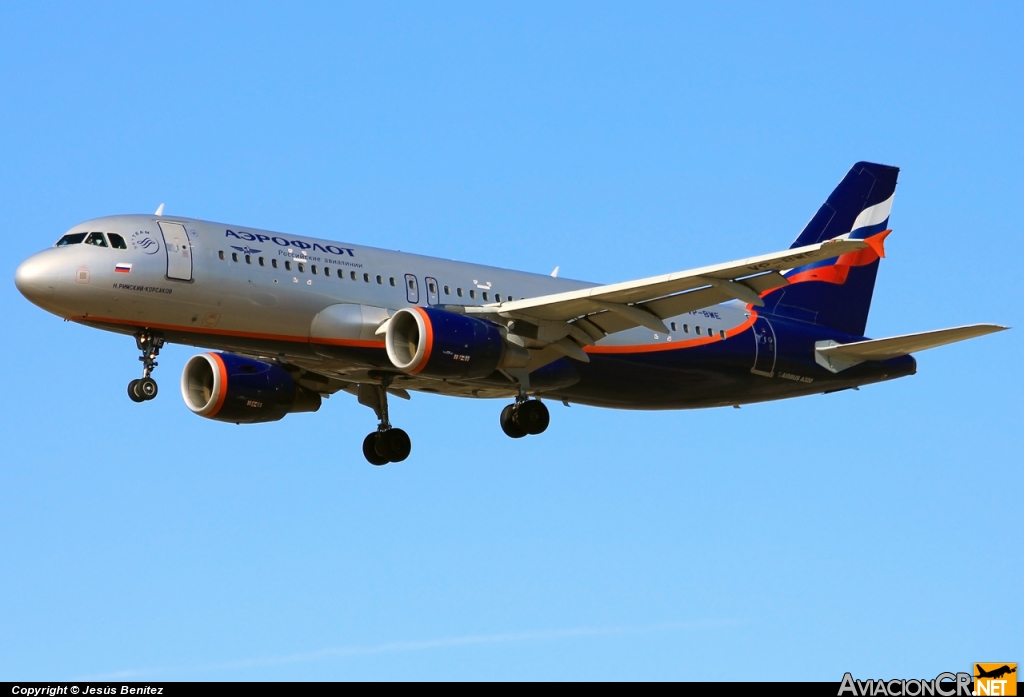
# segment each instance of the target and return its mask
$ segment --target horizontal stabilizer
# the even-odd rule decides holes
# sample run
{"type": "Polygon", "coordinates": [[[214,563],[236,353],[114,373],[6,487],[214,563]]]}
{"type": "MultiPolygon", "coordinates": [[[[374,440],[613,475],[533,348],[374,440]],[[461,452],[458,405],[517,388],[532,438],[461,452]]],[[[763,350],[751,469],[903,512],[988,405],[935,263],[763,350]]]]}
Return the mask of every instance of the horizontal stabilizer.
{"type": "Polygon", "coordinates": [[[911,353],[969,339],[1004,330],[1009,327],[991,324],[976,324],[965,326],[843,344],[832,341],[820,341],[815,343],[815,358],[818,363],[832,372],[838,372],[866,361],[880,361],[907,355],[911,353]]]}

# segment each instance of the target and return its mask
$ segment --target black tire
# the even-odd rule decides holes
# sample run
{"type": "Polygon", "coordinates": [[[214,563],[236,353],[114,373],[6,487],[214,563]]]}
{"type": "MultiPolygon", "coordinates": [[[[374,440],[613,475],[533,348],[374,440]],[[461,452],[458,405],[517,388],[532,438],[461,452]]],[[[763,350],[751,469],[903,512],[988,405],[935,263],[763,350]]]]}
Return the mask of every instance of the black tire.
{"type": "Polygon", "coordinates": [[[502,430],[509,438],[521,438],[528,434],[518,423],[515,417],[516,411],[516,404],[510,404],[503,408],[500,417],[500,422],[502,430]]]}
{"type": "Polygon", "coordinates": [[[380,455],[385,456],[391,462],[400,462],[405,460],[411,452],[411,440],[404,430],[397,428],[392,428],[379,434],[377,445],[377,449],[380,455]]]}
{"type": "Polygon", "coordinates": [[[377,453],[378,436],[378,432],[374,431],[367,435],[363,442],[363,452],[364,456],[369,463],[376,466],[381,466],[388,463],[388,459],[377,453]]]}
{"type": "Polygon", "coordinates": [[[145,399],[136,391],[138,386],[139,381],[138,379],[134,379],[129,382],[127,390],[129,398],[134,402],[141,403],[145,399]]]}
{"type": "Polygon", "coordinates": [[[547,408],[541,401],[533,399],[522,403],[518,407],[515,419],[521,429],[530,435],[538,435],[542,433],[547,429],[550,419],[549,413],[547,408]]]}
{"type": "Polygon", "coordinates": [[[139,380],[137,384],[136,390],[142,399],[147,401],[156,398],[158,391],[158,387],[156,381],[148,376],[139,380]]]}

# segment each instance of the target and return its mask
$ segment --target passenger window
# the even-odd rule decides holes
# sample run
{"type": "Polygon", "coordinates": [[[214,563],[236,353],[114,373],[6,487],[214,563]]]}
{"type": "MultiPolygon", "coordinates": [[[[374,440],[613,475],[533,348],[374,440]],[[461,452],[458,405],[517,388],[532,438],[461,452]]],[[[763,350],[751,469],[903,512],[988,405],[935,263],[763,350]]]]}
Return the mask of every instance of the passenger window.
{"type": "Polygon", "coordinates": [[[363,275],[363,279],[365,283],[369,283],[370,281],[369,275],[368,273],[364,273],[363,275]]]}
{"type": "Polygon", "coordinates": [[[225,260],[225,254],[223,250],[222,250],[218,252],[219,259],[221,260],[225,260]]]}
{"type": "Polygon", "coordinates": [[[428,287],[429,293],[433,294],[437,293],[435,284],[431,281],[432,282],[428,282],[428,287]]]}
{"type": "Polygon", "coordinates": [[[251,256],[248,254],[246,254],[245,257],[245,261],[247,264],[251,264],[251,256]]]}
{"type": "Polygon", "coordinates": [[[389,280],[390,286],[395,287],[396,287],[396,281],[394,277],[390,277],[389,280]]]}
{"type": "Polygon", "coordinates": [[[311,265],[311,272],[313,275],[317,275],[317,266],[315,265],[311,265]]]}
{"type": "Polygon", "coordinates": [[[689,333],[689,329],[688,324],[683,324],[683,332],[685,333],[689,333]]]}
{"type": "Polygon", "coordinates": [[[84,243],[104,248],[108,246],[105,238],[102,233],[98,232],[93,232],[88,235],[84,243]]]}
{"type": "Polygon", "coordinates": [[[463,297],[463,291],[461,288],[457,288],[456,291],[458,297],[463,297]]]}
{"type": "Polygon", "coordinates": [[[276,269],[278,268],[278,260],[276,259],[272,259],[271,262],[272,267],[276,269]]]}
{"type": "Polygon", "coordinates": [[[443,288],[445,296],[446,295],[450,295],[450,287],[446,285],[443,288]]]}
{"type": "Polygon", "coordinates": [[[414,290],[415,288],[415,282],[412,278],[408,280],[408,285],[410,290],[414,290]]]}
{"type": "Polygon", "coordinates": [[[265,260],[262,256],[258,258],[258,262],[261,267],[265,266],[265,260]]]}
{"type": "Polygon", "coordinates": [[[482,294],[482,298],[484,301],[488,301],[488,292],[486,291],[485,290],[482,294]]]}
{"type": "Polygon", "coordinates": [[[382,277],[381,275],[377,275],[376,277],[376,281],[378,285],[382,285],[382,277]]]}
{"type": "Polygon", "coordinates": [[[356,281],[357,279],[357,275],[355,271],[351,271],[350,274],[351,280],[356,281]]]}
{"type": "Polygon", "coordinates": [[[117,249],[127,249],[126,242],[122,236],[116,233],[108,233],[108,237],[110,241],[111,247],[117,249]]]}
{"type": "Polygon", "coordinates": [[[721,339],[726,339],[726,333],[724,330],[720,330],[719,334],[721,339]]]}
{"type": "Polygon", "coordinates": [[[304,273],[305,271],[305,267],[304,263],[299,263],[298,262],[297,267],[299,273],[304,273]]]}
{"type": "Polygon", "coordinates": [[[55,246],[59,247],[83,243],[87,233],[75,233],[65,235],[57,242],[55,246]]]}
{"type": "Polygon", "coordinates": [[[701,329],[699,325],[695,327],[695,331],[698,336],[701,334],[701,329]]]}
{"type": "Polygon", "coordinates": [[[231,256],[232,256],[232,261],[237,262],[238,262],[238,254],[235,252],[233,252],[231,256]]]}
{"type": "Polygon", "coordinates": [[[324,275],[328,277],[330,277],[331,273],[331,271],[330,267],[325,267],[324,270],[324,275]]]}
{"type": "Polygon", "coordinates": [[[675,322],[671,322],[670,326],[672,331],[674,332],[677,331],[677,326],[675,322]]]}
{"type": "Polygon", "coordinates": [[[470,297],[471,299],[475,299],[476,295],[476,291],[473,289],[472,288],[469,292],[470,297]]]}
{"type": "Polygon", "coordinates": [[[501,302],[501,298],[500,294],[495,293],[495,295],[494,297],[496,302],[501,302]]]}
{"type": "Polygon", "coordinates": [[[291,262],[288,260],[287,259],[284,263],[285,267],[285,270],[291,270],[291,262]]]}

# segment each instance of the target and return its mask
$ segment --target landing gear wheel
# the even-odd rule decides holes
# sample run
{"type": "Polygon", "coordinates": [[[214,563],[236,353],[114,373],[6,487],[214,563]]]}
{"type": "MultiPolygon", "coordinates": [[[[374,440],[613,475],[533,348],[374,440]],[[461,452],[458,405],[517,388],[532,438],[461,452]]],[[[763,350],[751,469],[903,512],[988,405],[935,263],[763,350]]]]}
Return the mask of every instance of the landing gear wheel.
{"type": "Polygon", "coordinates": [[[373,409],[379,421],[378,429],[367,436],[363,443],[363,452],[366,459],[372,464],[378,466],[393,462],[405,461],[411,453],[411,440],[404,430],[392,427],[389,419],[387,399],[389,386],[393,378],[391,374],[371,374],[371,379],[379,379],[380,383],[362,383],[357,386],[357,396],[360,403],[373,409]]]}
{"type": "Polygon", "coordinates": [[[511,438],[521,438],[528,434],[517,424],[515,418],[516,408],[516,404],[509,404],[503,408],[500,417],[501,428],[506,435],[511,438]]]}
{"type": "Polygon", "coordinates": [[[518,426],[529,435],[537,435],[544,432],[548,427],[550,419],[549,413],[547,408],[541,401],[534,399],[520,403],[515,411],[515,420],[518,426]]]}
{"type": "Polygon", "coordinates": [[[158,391],[158,387],[156,381],[150,377],[145,377],[137,381],[136,391],[142,399],[147,401],[156,398],[158,391]]]}
{"type": "Polygon", "coordinates": [[[129,398],[134,402],[139,403],[146,400],[137,391],[139,381],[138,379],[134,379],[129,382],[127,390],[129,398]]]}
{"type": "Polygon", "coordinates": [[[404,430],[397,428],[392,428],[387,430],[379,432],[376,447],[378,452],[381,456],[385,457],[391,462],[400,462],[406,459],[411,452],[411,440],[404,430]]]}
{"type": "Polygon", "coordinates": [[[363,452],[364,456],[369,463],[376,466],[381,466],[388,463],[388,458],[379,454],[377,449],[378,443],[379,432],[375,431],[366,436],[363,442],[363,452]]]}

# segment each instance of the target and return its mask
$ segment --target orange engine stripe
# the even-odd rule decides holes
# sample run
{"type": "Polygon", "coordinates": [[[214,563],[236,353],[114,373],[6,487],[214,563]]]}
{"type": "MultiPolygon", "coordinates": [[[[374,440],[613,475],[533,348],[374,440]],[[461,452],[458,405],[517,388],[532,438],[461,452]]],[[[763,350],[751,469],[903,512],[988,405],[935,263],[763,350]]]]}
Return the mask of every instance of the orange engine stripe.
{"type": "Polygon", "coordinates": [[[209,418],[216,416],[223,406],[226,396],[228,388],[228,378],[225,364],[219,355],[211,352],[207,354],[214,358],[217,365],[220,376],[220,381],[221,389],[217,399],[216,405],[212,411],[206,415],[209,418]]]}
{"type": "Polygon", "coordinates": [[[429,315],[420,307],[414,305],[413,309],[419,313],[424,320],[425,332],[425,348],[423,357],[419,363],[410,371],[410,374],[417,374],[425,368],[431,356],[433,345],[433,331],[431,321],[429,315]]]}

